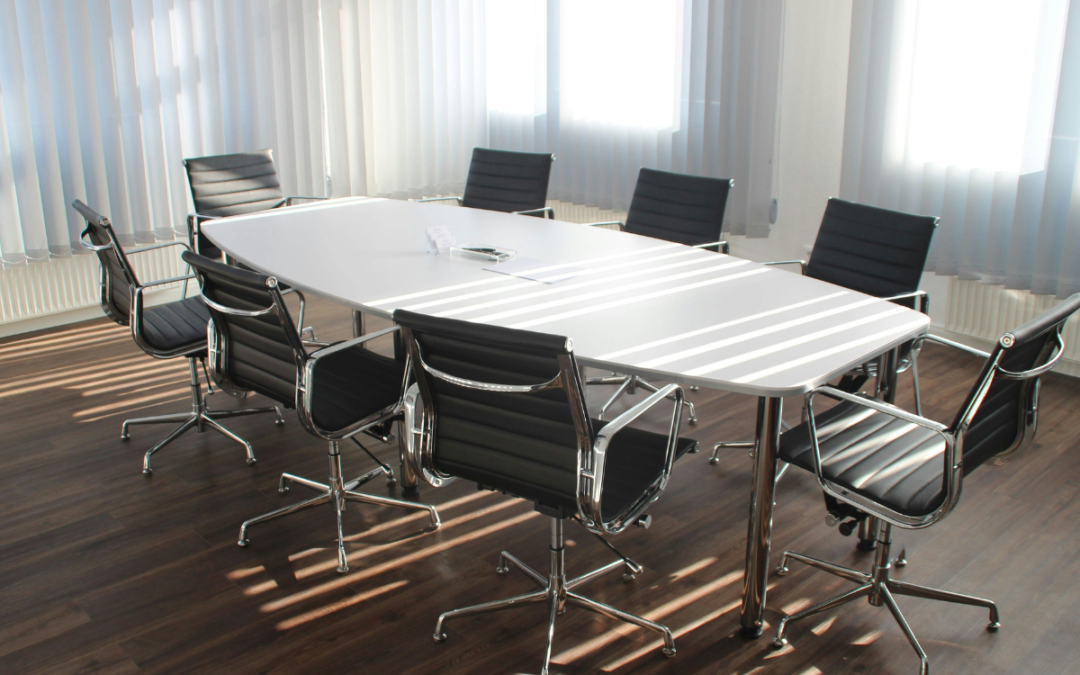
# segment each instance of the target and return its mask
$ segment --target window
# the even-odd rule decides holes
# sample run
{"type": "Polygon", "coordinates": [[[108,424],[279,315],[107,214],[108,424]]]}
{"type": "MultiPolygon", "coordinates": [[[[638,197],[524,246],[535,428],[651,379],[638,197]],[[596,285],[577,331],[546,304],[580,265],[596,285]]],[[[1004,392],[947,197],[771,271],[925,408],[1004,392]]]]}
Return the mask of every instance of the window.
{"type": "Polygon", "coordinates": [[[681,53],[678,37],[677,0],[575,0],[561,4],[561,97],[573,118],[629,127],[666,128],[675,126],[677,66],[681,53]]]}
{"type": "Polygon", "coordinates": [[[547,9],[545,0],[488,0],[486,4],[486,34],[487,100],[490,111],[523,115],[538,115],[546,112],[546,71],[547,9]]]}
{"type": "Polygon", "coordinates": [[[1065,26],[1067,3],[1059,0],[923,0],[917,7],[912,65],[908,149],[913,160],[997,171],[1027,172],[1044,169],[1065,26]]]}

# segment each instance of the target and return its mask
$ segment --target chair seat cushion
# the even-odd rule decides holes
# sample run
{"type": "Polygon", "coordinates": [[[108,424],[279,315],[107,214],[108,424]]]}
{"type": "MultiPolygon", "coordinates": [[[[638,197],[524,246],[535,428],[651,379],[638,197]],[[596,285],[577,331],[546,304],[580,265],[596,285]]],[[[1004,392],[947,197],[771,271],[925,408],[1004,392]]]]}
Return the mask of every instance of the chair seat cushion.
{"type": "Polygon", "coordinates": [[[207,327],[210,317],[209,310],[198,295],[178,301],[147,308],[143,313],[141,330],[145,340],[151,347],[162,352],[174,352],[188,346],[194,351],[205,350],[207,338],[207,327]]]}
{"type": "MultiPolygon", "coordinates": [[[[668,439],[667,435],[626,427],[614,436],[608,450],[601,507],[602,516],[606,520],[613,518],[639,498],[662,475],[664,455],[668,439]]],[[[680,436],[676,449],[676,461],[698,445],[696,440],[680,436]]],[[[600,430],[606,423],[593,419],[594,429],[600,430]]]]}
{"type": "Polygon", "coordinates": [[[344,429],[367,417],[396,403],[400,398],[404,372],[404,363],[381,355],[358,345],[320,358],[315,366],[312,396],[312,419],[322,431],[335,432],[344,429]]]}
{"type": "MultiPolygon", "coordinates": [[[[827,480],[905,515],[922,516],[931,512],[943,503],[945,492],[943,483],[945,442],[940,435],[926,428],[906,422],[853,403],[844,401],[816,416],[823,473],[827,480]]],[[[808,427],[805,423],[783,433],[778,454],[783,461],[814,473],[814,462],[808,427]]]]}

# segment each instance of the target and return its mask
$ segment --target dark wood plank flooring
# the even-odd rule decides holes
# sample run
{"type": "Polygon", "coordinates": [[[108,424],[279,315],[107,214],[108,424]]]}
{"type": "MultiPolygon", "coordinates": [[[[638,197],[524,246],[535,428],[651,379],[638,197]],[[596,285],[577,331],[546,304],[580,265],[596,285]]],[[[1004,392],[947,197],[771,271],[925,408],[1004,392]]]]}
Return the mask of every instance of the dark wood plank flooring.
{"type": "MultiPolygon", "coordinates": [[[[343,577],[335,573],[332,516],[326,507],[253,528],[249,549],[236,547],[239,522],[302,496],[276,494],[278,474],[286,470],[320,480],[326,475],[325,444],[305,433],[291,411],[281,429],[264,417],[229,420],[227,425],[254,444],[259,463],[248,467],[241,448],[219,434],[188,434],[155,456],[153,477],[140,474],[140,455],[168,429],[139,426],[128,443],[118,439],[123,418],[187,410],[186,361],[154,361],[137,350],[125,329],[100,320],[0,342],[0,673],[315,673],[537,673],[547,617],[541,607],[453,622],[444,645],[430,639],[440,611],[528,591],[527,579],[493,572],[499,550],[507,548],[538,569],[547,570],[547,521],[518,500],[476,490],[461,480],[443,489],[423,488],[421,497],[442,506],[443,529],[425,535],[423,515],[351,504],[345,518],[353,570],[343,577]]],[[[553,671],[563,673],[797,674],[917,672],[917,658],[886,611],[862,603],[792,628],[792,646],[775,652],[768,637],[750,642],[737,636],[751,464],[745,453],[730,453],[717,468],[707,464],[708,450],[717,440],[745,438],[753,431],[754,400],[703,390],[692,394],[702,422],[687,429],[706,449],[680,463],[666,492],[652,510],[653,528],[629,531],[613,541],[647,568],[633,584],[622,584],[617,575],[591,583],[586,594],[668,624],[676,633],[678,655],[665,660],[652,634],[574,609],[558,623],[553,671]]],[[[994,598],[1002,610],[1002,630],[990,635],[982,610],[902,598],[901,605],[928,653],[934,673],[1075,673],[1080,671],[1080,526],[1078,439],[1080,432],[1080,381],[1051,374],[1045,381],[1037,446],[1005,466],[981,468],[968,479],[959,508],[937,527],[896,536],[909,550],[904,579],[994,598]]],[[[811,476],[792,473],[780,485],[773,540],[774,562],[785,547],[861,568],[871,559],[823,522],[823,502],[811,476]]],[[[921,360],[927,413],[947,422],[977,371],[977,360],[930,345],[921,360]]],[[[790,575],[770,580],[767,620],[838,593],[846,582],[795,565],[790,575]]],[[[570,526],[569,571],[581,572],[610,560],[609,554],[585,532],[570,526]]],[[[329,303],[312,301],[309,315],[323,337],[348,337],[349,312],[329,303]]],[[[372,465],[360,452],[347,451],[345,472],[354,476],[372,465]]],[[[374,444],[377,455],[396,465],[396,447],[374,444]]],[[[216,408],[237,405],[221,393],[210,398],[216,408]]],[[[910,380],[904,376],[900,401],[910,402],[910,380]]],[[[798,401],[790,401],[786,417],[798,419],[798,401]]],[[[380,480],[365,489],[393,494],[380,480]]],[[[662,415],[645,422],[662,430],[662,415]]]]}

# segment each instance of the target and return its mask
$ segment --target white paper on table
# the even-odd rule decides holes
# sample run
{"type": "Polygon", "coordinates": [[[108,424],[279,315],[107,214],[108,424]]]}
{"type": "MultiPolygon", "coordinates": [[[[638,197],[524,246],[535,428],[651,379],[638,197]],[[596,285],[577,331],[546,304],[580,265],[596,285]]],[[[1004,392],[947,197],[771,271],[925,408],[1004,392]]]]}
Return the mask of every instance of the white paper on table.
{"type": "Polygon", "coordinates": [[[543,261],[526,257],[518,257],[512,260],[482,268],[485,270],[549,284],[557,283],[577,276],[584,269],[579,267],[567,265],[556,265],[543,261]]]}

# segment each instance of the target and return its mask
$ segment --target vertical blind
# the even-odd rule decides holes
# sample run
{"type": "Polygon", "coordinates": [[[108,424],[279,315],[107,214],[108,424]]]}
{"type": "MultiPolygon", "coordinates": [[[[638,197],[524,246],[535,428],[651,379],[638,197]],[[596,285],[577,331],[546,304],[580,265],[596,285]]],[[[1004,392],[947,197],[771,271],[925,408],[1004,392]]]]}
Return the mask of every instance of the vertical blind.
{"type": "Polygon", "coordinates": [[[1080,4],[1062,0],[875,0],[854,4],[840,196],[858,202],[942,217],[927,266],[938,273],[1065,297],[1080,290],[1080,15],[1080,4]]]}
{"type": "Polygon", "coordinates": [[[472,147],[484,146],[556,153],[550,198],[625,210],[640,166],[736,179],[728,211],[731,231],[765,237],[772,185],[782,0],[657,0],[614,3],[610,0],[143,0],[0,0],[0,254],[7,265],[78,253],[81,221],[69,204],[78,197],[111,217],[123,244],[171,237],[183,230],[190,204],[182,158],[272,148],[285,192],[303,195],[373,194],[400,198],[452,193],[462,189],[472,147]],[[622,14],[626,37],[596,20],[622,14]],[[622,78],[621,90],[597,86],[615,75],[622,78]],[[665,103],[645,106],[657,90],[665,103]],[[643,43],[663,45],[650,52],[643,43]]]}

